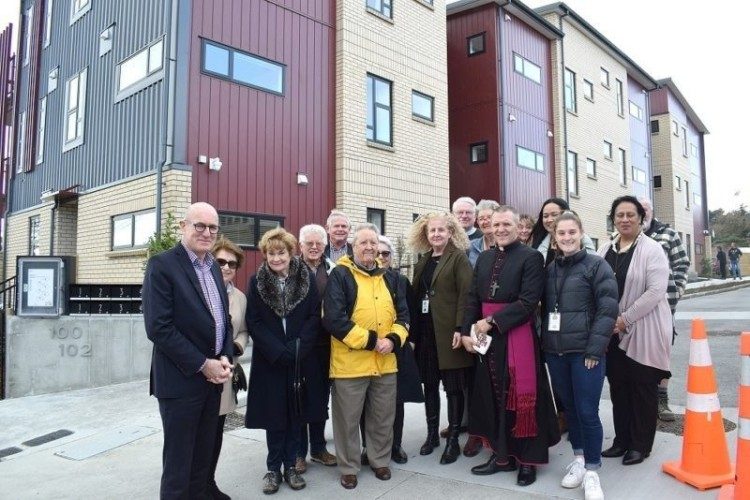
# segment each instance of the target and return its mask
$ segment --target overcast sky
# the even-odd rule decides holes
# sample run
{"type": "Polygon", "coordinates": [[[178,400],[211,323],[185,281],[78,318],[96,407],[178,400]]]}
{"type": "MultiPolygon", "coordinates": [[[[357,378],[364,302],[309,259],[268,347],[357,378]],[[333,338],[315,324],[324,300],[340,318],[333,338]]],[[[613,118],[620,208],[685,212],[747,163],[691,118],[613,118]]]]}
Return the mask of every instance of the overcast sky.
{"type": "MultiPolygon", "coordinates": [[[[567,0],[567,4],[617,46],[655,79],[671,77],[711,133],[705,138],[708,200],[709,208],[735,209],[742,203],[750,206],[750,175],[749,144],[750,98],[740,88],[747,85],[749,72],[742,47],[747,47],[747,21],[750,17],[750,2],[719,0],[709,3],[692,0],[567,0]]],[[[10,22],[17,23],[18,0],[0,0],[0,27],[10,22]]],[[[527,0],[526,5],[536,7],[550,3],[549,1],[527,0]]]]}

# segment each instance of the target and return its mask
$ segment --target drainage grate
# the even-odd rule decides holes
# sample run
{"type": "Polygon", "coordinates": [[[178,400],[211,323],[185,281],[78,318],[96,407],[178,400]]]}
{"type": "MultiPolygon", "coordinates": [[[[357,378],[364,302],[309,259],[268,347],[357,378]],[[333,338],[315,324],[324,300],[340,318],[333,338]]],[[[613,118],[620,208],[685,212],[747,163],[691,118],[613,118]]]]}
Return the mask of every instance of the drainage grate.
{"type": "Polygon", "coordinates": [[[22,445],[32,447],[41,445],[69,435],[73,434],[73,431],[62,429],[32,439],[24,442],[23,441],[22,445]]]}
{"type": "Polygon", "coordinates": [[[0,459],[4,458],[11,455],[19,453],[23,451],[21,448],[15,447],[10,447],[8,448],[0,449],[0,459]]]}

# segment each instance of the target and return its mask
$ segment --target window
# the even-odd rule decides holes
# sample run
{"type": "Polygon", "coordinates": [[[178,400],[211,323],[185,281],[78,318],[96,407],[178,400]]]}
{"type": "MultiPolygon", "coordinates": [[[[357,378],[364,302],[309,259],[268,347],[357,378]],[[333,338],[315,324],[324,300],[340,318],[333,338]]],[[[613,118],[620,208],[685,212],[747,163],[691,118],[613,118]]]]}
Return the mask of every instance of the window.
{"type": "Polygon", "coordinates": [[[584,97],[590,101],[594,102],[594,88],[593,83],[585,79],[583,81],[583,93],[584,97]]]}
{"type": "Polygon", "coordinates": [[[45,132],[46,126],[46,118],[47,98],[45,95],[40,101],[39,110],[37,134],[36,142],[37,146],[37,151],[36,164],[43,163],[44,157],[45,132]]]}
{"type": "Polygon", "coordinates": [[[690,209],[691,203],[689,187],[689,183],[686,179],[684,182],[684,187],[685,187],[684,191],[685,197],[685,207],[690,209]]]}
{"type": "Polygon", "coordinates": [[[28,255],[37,256],[41,254],[40,245],[40,239],[41,219],[39,215],[29,217],[29,230],[28,251],[28,255]]]}
{"type": "Polygon", "coordinates": [[[675,184],[677,192],[682,190],[682,180],[680,176],[675,176],[675,184]]]}
{"type": "Polygon", "coordinates": [[[70,23],[71,25],[79,19],[91,9],[91,0],[71,0],[71,8],[70,23]]]}
{"type": "Polygon", "coordinates": [[[371,9],[384,16],[388,18],[392,18],[392,11],[391,0],[366,0],[366,4],[367,8],[371,9]]]}
{"type": "Polygon", "coordinates": [[[605,159],[607,159],[611,160],[613,151],[612,143],[608,142],[607,140],[603,141],[603,152],[605,159]]]}
{"type": "Polygon", "coordinates": [[[586,172],[588,176],[592,177],[596,177],[596,161],[590,158],[586,158],[586,172]]]}
{"type": "MultiPolygon", "coordinates": [[[[629,101],[629,114],[635,118],[642,121],[643,117],[643,112],[640,106],[631,101],[629,101]]],[[[657,132],[658,130],[658,120],[657,123],[657,132]]]]}
{"type": "Polygon", "coordinates": [[[25,17],[26,21],[25,26],[26,30],[25,35],[25,39],[23,55],[23,61],[22,65],[25,66],[29,65],[31,46],[31,40],[33,29],[33,19],[34,9],[33,4],[26,12],[25,17]]]}
{"type": "Polygon", "coordinates": [[[616,78],[616,98],[617,112],[619,116],[624,116],[624,104],[623,85],[622,81],[616,78]]]}
{"type": "Polygon", "coordinates": [[[621,185],[627,185],[627,174],[628,170],[627,167],[626,150],[619,148],[620,164],[620,173],[619,177],[621,185]]]}
{"type": "Polygon", "coordinates": [[[114,32],[114,24],[108,27],[100,33],[99,38],[99,55],[100,57],[112,51],[114,32]]]}
{"type": "Polygon", "coordinates": [[[25,162],[25,147],[26,125],[26,112],[22,111],[19,118],[18,153],[16,159],[16,173],[24,172],[25,168],[24,164],[25,162]]]}
{"type": "Polygon", "coordinates": [[[567,172],[568,192],[572,195],[578,195],[578,177],[577,154],[568,150],[566,160],[567,168],[567,172]]]}
{"type": "Polygon", "coordinates": [[[372,208],[367,208],[366,213],[367,211],[366,218],[367,222],[375,225],[379,230],[381,235],[385,235],[385,210],[372,208]]]}
{"type": "Polygon", "coordinates": [[[572,112],[576,112],[577,109],[576,100],[575,73],[566,68],[564,75],[564,97],[565,109],[572,112]]]}
{"type": "Polygon", "coordinates": [[[600,68],[600,81],[603,86],[607,88],[611,87],[610,86],[610,76],[609,71],[604,68],[600,68]]]}
{"type": "Polygon", "coordinates": [[[541,83],[541,67],[524,58],[518,54],[514,53],[514,71],[537,83],[541,83]]]}
{"type": "Polygon", "coordinates": [[[381,144],[392,145],[392,117],[391,96],[392,82],[373,75],[367,74],[367,116],[366,139],[381,144]]]}
{"type": "Polygon", "coordinates": [[[599,248],[599,244],[598,243],[599,240],[600,239],[591,237],[592,242],[595,249],[597,249],[599,248]]]}
{"type": "Polygon", "coordinates": [[[47,90],[47,95],[57,89],[57,85],[59,72],[59,67],[56,67],[50,71],[48,75],[47,90]]]}
{"type": "Polygon", "coordinates": [[[518,166],[532,170],[544,172],[544,155],[538,152],[516,145],[517,161],[518,166]]]}
{"type": "Polygon", "coordinates": [[[636,182],[640,183],[641,184],[645,184],[646,182],[646,172],[643,170],[634,166],[632,168],[632,179],[636,182]]]}
{"type": "Polygon", "coordinates": [[[686,128],[682,126],[681,132],[682,130],[682,154],[684,157],[688,157],[688,144],[686,128]]]}
{"type": "Polygon", "coordinates": [[[679,126],[677,122],[676,121],[672,121],[672,131],[673,135],[678,136],[679,136],[679,126]]]}
{"type": "Polygon", "coordinates": [[[653,187],[656,188],[661,188],[662,186],[662,179],[661,175],[655,175],[653,178],[653,187]]]}
{"type": "Polygon", "coordinates": [[[414,90],[412,92],[412,116],[433,122],[434,120],[434,98],[430,96],[414,90]]]}
{"type": "Polygon", "coordinates": [[[654,134],[658,134],[659,132],[659,121],[657,120],[651,120],[650,124],[651,128],[651,133],[654,134]]]}
{"type": "Polygon", "coordinates": [[[123,99],[161,79],[164,75],[163,68],[163,39],[162,37],[145,48],[140,50],[122,62],[118,66],[118,93],[116,97],[116,102],[123,99]]]}
{"type": "Polygon", "coordinates": [[[697,158],[698,154],[698,148],[695,144],[691,143],[690,146],[690,155],[697,158]]]}
{"type": "Polygon", "coordinates": [[[470,163],[473,164],[479,163],[483,163],[487,162],[488,158],[488,150],[487,152],[488,145],[487,141],[480,143],[470,144],[470,163]]]}
{"type": "Polygon", "coordinates": [[[65,133],[63,143],[63,151],[67,151],[82,144],[84,135],[85,107],[87,68],[70,78],[66,85],[66,98],[65,133]]]}
{"type": "Polygon", "coordinates": [[[226,79],[244,85],[272,93],[283,95],[284,89],[285,66],[277,62],[208,41],[203,39],[202,69],[204,73],[226,79]]]}
{"type": "Polygon", "coordinates": [[[150,210],[123,214],[112,217],[112,250],[135,248],[146,246],[150,237],[154,235],[156,231],[156,216],[154,208],[150,210]]]}
{"type": "Polygon", "coordinates": [[[467,38],[468,55],[471,56],[479,54],[485,52],[485,33],[481,33],[467,38]]]}
{"type": "Polygon", "coordinates": [[[256,248],[262,236],[269,230],[283,226],[283,217],[279,217],[263,215],[230,213],[219,213],[219,222],[222,234],[241,247],[246,248],[256,248]]]}
{"type": "Polygon", "coordinates": [[[53,11],[53,0],[47,0],[45,7],[45,28],[43,45],[44,49],[50,45],[52,21],[53,17],[52,15],[53,11]]]}

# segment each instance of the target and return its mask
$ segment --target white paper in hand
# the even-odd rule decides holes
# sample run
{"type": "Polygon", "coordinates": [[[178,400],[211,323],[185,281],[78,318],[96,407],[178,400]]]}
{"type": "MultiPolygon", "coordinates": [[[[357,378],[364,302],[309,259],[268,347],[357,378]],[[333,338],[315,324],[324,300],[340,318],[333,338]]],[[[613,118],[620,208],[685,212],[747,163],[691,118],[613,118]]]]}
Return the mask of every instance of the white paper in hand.
{"type": "Polygon", "coordinates": [[[484,335],[482,341],[480,342],[475,331],[474,325],[472,325],[470,335],[475,351],[480,354],[484,355],[489,348],[492,341],[492,337],[488,335],[484,335]]]}

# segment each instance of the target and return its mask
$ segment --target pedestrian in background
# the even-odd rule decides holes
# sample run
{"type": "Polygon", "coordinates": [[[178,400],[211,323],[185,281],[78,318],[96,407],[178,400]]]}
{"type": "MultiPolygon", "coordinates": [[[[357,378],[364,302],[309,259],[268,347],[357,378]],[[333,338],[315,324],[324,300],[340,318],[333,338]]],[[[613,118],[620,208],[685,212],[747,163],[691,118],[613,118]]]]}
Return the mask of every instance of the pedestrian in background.
{"type": "Polygon", "coordinates": [[[740,258],[743,252],[737,247],[735,242],[731,242],[731,245],[727,253],[729,261],[730,267],[730,273],[733,279],[742,279],[741,271],[740,266],[740,258]]]}

